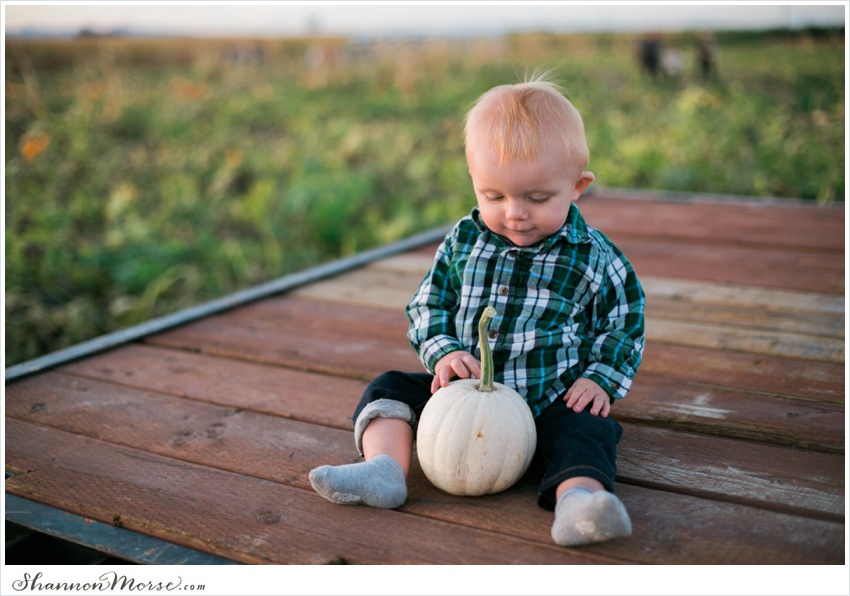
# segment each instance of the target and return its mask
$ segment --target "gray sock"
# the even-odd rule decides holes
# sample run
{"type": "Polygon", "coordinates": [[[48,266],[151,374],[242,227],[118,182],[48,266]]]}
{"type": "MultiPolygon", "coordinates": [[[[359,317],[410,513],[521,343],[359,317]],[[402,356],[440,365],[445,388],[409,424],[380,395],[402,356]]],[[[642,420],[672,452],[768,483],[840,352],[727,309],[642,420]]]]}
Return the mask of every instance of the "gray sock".
{"type": "Polygon", "coordinates": [[[399,507],[405,502],[407,495],[406,479],[402,467],[390,456],[381,454],[363,462],[337,466],[323,466],[313,469],[308,476],[315,491],[334,503],[352,505],[363,504],[374,507],[392,509],[399,507]]]}
{"type": "Polygon", "coordinates": [[[557,502],[555,513],[555,518],[551,532],[555,543],[564,546],[578,546],[630,535],[632,530],[630,519],[624,505],[614,494],[607,491],[595,492],[579,487],[566,491],[557,502]]]}

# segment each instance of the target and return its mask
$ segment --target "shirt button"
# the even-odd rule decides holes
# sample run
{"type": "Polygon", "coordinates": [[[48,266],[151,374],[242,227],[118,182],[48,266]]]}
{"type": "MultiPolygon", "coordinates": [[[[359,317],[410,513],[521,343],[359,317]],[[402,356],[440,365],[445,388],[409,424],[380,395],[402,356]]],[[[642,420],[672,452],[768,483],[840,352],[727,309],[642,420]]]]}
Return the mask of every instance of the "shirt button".
{"type": "Polygon", "coordinates": [[[497,331],[495,330],[489,330],[488,333],[488,337],[491,339],[496,339],[498,335],[497,331]]]}
{"type": "Polygon", "coordinates": [[[508,293],[508,288],[505,286],[501,286],[498,291],[499,295],[504,296],[506,296],[508,293]]]}

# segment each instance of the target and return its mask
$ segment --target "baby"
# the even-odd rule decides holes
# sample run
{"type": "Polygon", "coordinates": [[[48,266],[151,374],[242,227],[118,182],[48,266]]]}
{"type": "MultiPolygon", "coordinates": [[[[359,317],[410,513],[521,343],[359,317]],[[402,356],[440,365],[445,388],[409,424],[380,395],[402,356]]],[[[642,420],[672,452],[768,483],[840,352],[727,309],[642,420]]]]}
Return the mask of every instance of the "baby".
{"type": "Polygon", "coordinates": [[[489,341],[494,356],[495,380],[514,388],[525,398],[534,417],[538,439],[537,455],[546,467],[536,496],[539,505],[555,512],[551,533],[557,545],[576,546],[631,535],[631,522],[626,509],[613,493],[616,468],[616,450],[623,428],[610,415],[612,403],[626,395],[640,363],[644,342],[644,294],[631,264],[606,236],[586,224],[574,203],[595,179],[585,168],[589,158],[582,118],[553,83],[537,78],[523,84],[497,86],[481,96],[465,118],[465,149],[477,206],[454,226],[438,249],[431,268],[406,310],[410,321],[408,337],[428,373],[386,372],[368,386],[354,414],[356,446],[365,461],[347,465],[318,467],[309,474],[314,490],[333,502],[395,508],[405,503],[417,419],[432,393],[456,379],[480,376],[479,341],[489,341]],[[486,338],[478,338],[477,321],[488,304],[498,311],[486,338]]]}

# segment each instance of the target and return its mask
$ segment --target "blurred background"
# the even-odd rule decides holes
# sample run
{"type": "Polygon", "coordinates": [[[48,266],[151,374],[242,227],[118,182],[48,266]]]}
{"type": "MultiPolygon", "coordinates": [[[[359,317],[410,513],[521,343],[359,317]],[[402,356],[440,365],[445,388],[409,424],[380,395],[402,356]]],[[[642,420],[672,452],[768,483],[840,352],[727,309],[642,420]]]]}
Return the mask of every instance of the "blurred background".
{"type": "Polygon", "coordinates": [[[462,150],[462,119],[471,102],[493,85],[516,82],[538,69],[548,69],[584,117],[597,186],[795,198],[819,202],[845,201],[845,5],[788,5],[360,5],[342,5],[4,5],[5,213],[5,362],[7,366],[290,273],[447,224],[468,213],[474,203],[462,150]]]}

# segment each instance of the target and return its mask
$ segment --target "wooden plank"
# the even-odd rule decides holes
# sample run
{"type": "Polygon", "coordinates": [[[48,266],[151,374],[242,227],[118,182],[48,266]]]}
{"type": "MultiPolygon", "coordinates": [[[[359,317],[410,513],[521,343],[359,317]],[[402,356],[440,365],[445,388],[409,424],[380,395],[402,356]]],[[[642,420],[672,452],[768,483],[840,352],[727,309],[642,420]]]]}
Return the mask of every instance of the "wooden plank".
{"type": "Polygon", "coordinates": [[[408,321],[403,309],[385,309],[379,304],[359,303],[331,300],[300,299],[293,293],[271,299],[265,300],[231,313],[223,314],[219,320],[230,323],[244,325],[250,328],[262,327],[269,330],[286,331],[297,329],[304,334],[334,332],[340,335],[365,337],[393,342],[404,338],[407,331],[408,321]]]}
{"type": "Polygon", "coordinates": [[[839,258],[825,258],[821,255],[802,252],[796,249],[744,248],[725,246],[710,246],[689,242],[675,243],[663,240],[619,238],[611,237],[629,258],[639,277],[653,276],[728,283],[778,289],[841,295],[844,291],[843,261],[839,258]]]}
{"type": "Polygon", "coordinates": [[[648,375],[659,375],[672,379],[695,382],[745,391],[845,404],[845,372],[843,364],[817,361],[792,359],[763,355],[720,351],[654,342],[647,342],[636,383],[648,375]]]}
{"type": "MultiPolygon", "coordinates": [[[[622,236],[610,232],[610,237],[627,256],[641,279],[655,277],[759,287],[769,289],[828,294],[841,297],[844,291],[844,269],[843,254],[837,251],[823,252],[802,250],[798,247],[738,246],[700,242],[689,239],[675,240],[653,236],[641,237],[622,236]]],[[[433,256],[435,245],[415,250],[412,254],[433,256]]]]}
{"type": "Polygon", "coordinates": [[[664,342],[680,345],[730,351],[735,351],[791,358],[803,358],[838,363],[843,363],[845,356],[845,343],[842,339],[734,327],[646,317],[646,334],[647,342],[664,342]]]}
{"type": "Polygon", "coordinates": [[[294,297],[307,300],[326,301],[380,308],[402,312],[413,297],[422,279],[422,275],[393,271],[385,271],[378,268],[365,268],[353,274],[333,278],[301,288],[291,294],[294,297]]]}
{"type": "MultiPolygon", "coordinates": [[[[345,304],[310,302],[283,297],[262,302],[234,313],[207,320],[203,325],[191,325],[148,340],[153,343],[206,352],[226,353],[236,358],[264,358],[277,364],[310,367],[310,360],[304,356],[298,357],[298,344],[304,336],[313,336],[313,343],[327,342],[326,348],[316,347],[310,353],[323,354],[317,361],[341,360],[332,367],[343,374],[357,375],[357,370],[344,368],[343,363],[356,364],[338,345],[349,342],[355,354],[362,354],[359,335],[364,334],[371,343],[374,338],[386,338],[387,346],[370,343],[371,352],[365,362],[373,364],[362,377],[368,380],[387,369],[421,370],[421,366],[409,347],[405,336],[407,325],[405,314],[397,311],[390,312],[374,307],[362,308],[345,304]],[[228,337],[231,327],[247,326],[248,331],[234,331],[234,337],[228,337]],[[381,367],[380,358],[387,358],[386,363],[381,367]],[[293,350],[282,354],[290,344],[293,350]],[[275,349],[280,355],[273,358],[275,349]]],[[[840,362],[828,363],[701,349],[680,345],[676,347],[650,341],[647,345],[641,371],[649,370],[675,377],[729,387],[793,396],[844,402],[844,372],[840,362]]],[[[806,349],[798,346],[797,351],[806,349]]]]}
{"type": "MultiPolygon", "coordinates": [[[[7,416],[60,429],[115,444],[141,449],[163,456],[308,488],[307,473],[314,467],[327,462],[348,463],[356,459],[351,432],[257,413],[241,408],[223,407],[49,372],[38,379],[20,381],[7,389],[7,416]],[[126,420],[137,421],[128,427],[126,420]]],[[[627,431],[621,449],[621,480],[681,492],[695,492],[725,499],[736,498],[740,502],[840,520],[844,510],[843,491],[843,454],[816,453],[654,428],[646,428],[625,423],[627,431]]]]}
{"type": "Polygon", "coordinates": [[[749,329],[794,334],[816,338],[819,336],[844,340],[844,316],[828,313],[797,311],[798,312],[778,311],[756,302],[744,307],[688,302],[678,299],[667,299],[649,296],[646,303],[646,314],[647,320],[663,319],[671,321],[679,320],[704,323],[721,326],[730,326],[740,329],[749,329]]]}
{"type": "MultiPolygon", "coordinates": [[[[766,310],[757,304],[744,309],[721,306],[701,306],[673,301],[657,301],[650,296],[647,300],[647,340],[718,349],[718,348],[793,358],[806,358],[839,362],[844,361],[843,318],[826,314],[784,315],[766,310]]],[[[320,302],[333,302],[402,312],[412,294],[401,292],[392,284],[396,274],[373,269],[361,271],[317,283],[293,293],[293,297],[320,302]]]]}
{"type": "MultiPolygon", "coordinates": [[[[837,298],[817,295],[743,288],[726,288],[722,291],[708,290],[709,284],[678,283],[662,280],[657,285],[652,277],[647,290],[647,328],[648,340],[800,358],[809,358],[844,362],[844,324],[837,298]],[[820,306],[828,307],[830,313],[808,312],[820,306]],[[795,310],[795,316],[788,316],[784,309],[795,310]]],[[[397,259],[385,269],[379,265],[311,285],[294,293],[299,298],[383,308],[402,311],[412,295],[419,278],[416,274],[398,270],[398,265],[410,263],[410,259],[397,259]]]]}
{"type": "Polygon", "coordinates": [[[834,453],[844,453],[845,446],[844,425],[845,409],[844,404],[795,399],[784,399],[771,394],[750,393],[717,386],[678,380],[651,373],[639,373],[628,396],[614,405],[613,412],[618,420],[689,431],[834,453]]]}
{"type": "Polygon", "coordinates": [[[207,402],[219,405],[311,421],[318,424],[348,429],[353,427],[351,416],[367,384],[365,381],[301,371],[155,347],[136,344],[117,349],[82,361],[70,364],[57,370],[75,375],[207,402]]]}
{"type": "MultiPolygon", "coordinates": [[[[628,509],[634,531],[630,538],[590,546],[583,549],[641,564],[691,565],[696,564],[734,565],[761,564],[841,564],[843,560],[844,524],[810,519],[740,505],[735,503],[704,499],[627,484],[618,484],[617,493],[628,509]]],[[[474,527],[486,526],[511,527],[517,534],[544,540],[552,515],[542,510],[521,492],[512,490],[501,494],[455,502],[456,497],[414,484],[411,488],[407,508],[421,515],[474,527]]]]}
{"type": "Polygon", "coordinates": [[[431,267],[437,247],[437,245],[431,245],[418,250],[400,254],[377,261],[369,266],[361,269],[361,271],[373,270],[388,271],[410,274],[410,278],[418,280],[414,284],[421,280],[431,267]]]}
{"type": "Polygon", "coordinates": [[[638,197],[633,193],[621,198],[616,196],[616,191],[604,189],[580,199],[578,206],[588,223],[612,235],[640,237],[662,237],[692,242],[783,247],[843,253],[845,238],[843,205],[833,206],[794,202],[750,203],[712,199],[683,201],[655,200],[650,196],[638,197]]]}
{"type": "MultiPolygon", "coordinates": [[[[323,562],[340,556],[352,562],[376,562],[369,551],[349,557],[345,544],[359,534],[379,550],[401,548],[403,544],[388,544],[380,533],[362,533],[361,524],[384,528],[395,534],[410,536],[429,530],[412,520],[430,518],[458,524],[473,535],[485,530],[488,542],[503,533],[547,545],[551,515],[534,505],[534,480],[529,478],[505,493],[477,499],[450,496],[435,489],[416,468],[411,473],[411,499],[399,512],[407,514],[402,520],[382,511],[370,510],[376,515],[363,522],[356,514],[368,509],[339,507],[323,502],[320,506],[311,490],[272,485],[265,481],[196,466],[136,450],[106,445],[90,438],[54,431],[9,419],[8,426],[15,448],[10,451],[6,465],[29,471],[7,483],[7,490],[34,499],[50,499],[50,504],[110,522],[138,531],[246,562],[323,562]],[[303,543],[303,551],[280,547],[287,538],[303,543]],[[262,524],[285,519],[286,528],[274,528],[272,535],[262,524]],[[336,539],[326,531],[328,527],[347,528],[336,539]],[[328,553],[330,544],[343,544],[328,553]],[[232,487],[234,476],[240,481],[232,487]]],[[[634,562],[704,563],[837,562],[843,538],[842,524],[676,494],[621,484],[618,490],[631,512],[635,529],[633,538],[581,549],[582,555],[608,555],[634,562]],[[738,545],[729,552],[727,541],[738,545]]],[[[453,563],[481,560],[468,553],[469,537],[443,558],[433,551],[438,541],[455,537],[432,531],[421,559],[387,560],[382,562],[439,562],[455,556],[453,563]]],[[[284,476],[292,473],[284,468],[299,458],[279,458],[265,469],[284,476]]],[[[495,559],[497,563],[544,562],[518,548],[512,560],[495,559]]],[[[256,468],[265,464],[261,459],[242,459],[256,468]]],[[[322,462],[337,463],[338,455],[322,462]]]]}
{"type": "Polygon", "coordinates": [[[824,454],[717,437],[711,438],[684,432],[623,423],[625,433],[618,449],[618,475],[632,483],[722,500],[729,500],[795,514],[843,522],[845,509],[844,495],[845,469],[843,453],[824,454]]]}
{"type": "Polygon", "coordinates": [[[509,564],[517,563],[558,564],[616,563],[616,559],[511,537],[395,511],[333,505],[311,491],[191,464],[11,419],[7,424],[7,465],[28,471],[5,481],[8,492],[135,531],[244,563],[317,564],[342,561],[363,564],[509,564]]]}
{"type": "MultiPolygon", "coordinates": [[[[582,197],[577,204],[586,222],[614,238],[645,238],[710,245],[723,244],[742,247],[781,248],[828,254],[840,257],[845,251],[844,205],[819,205],[789,201],[757,201],[719,200],[713,198],[682,200],[669,200],[627,191],[627,196],[615,196],[614,189],[607,189],[582,197]]],[[[416,252],[434,252],[428,248],[419,248],[416,252]]]]}
{"type": "Polygon", "coordinates": [[[350,414],[367,380],[388,369],[422,370],[405,338],[407,323],[403,309],[431,262],[434,246],[384,261],[293,294],[271,298],[67,367],[7,386],[7,469],[20,474],[6,482],[8,491],[101,520],[243,562],[335,562],[463,563],[471,548],[475,563],[588,562],[758,564],[842,563],[844,559],[845,442],[844,315],[844,227],[834,211],[757,209],[729,212],[714,205],[691,212],[654,201],[654,207],[597,203],[602,217],[613,217],[610,234],[635,263],[648,294],[650,340],[632,394],[613,411],[627,431],[620,446],[619,493],[633,516],[634,537],[573,551],[553,546],[548,534],[552,516],[535,505],[536,469],[506,493],[479,499],[453,497],[434,489],[414,464],[409,501],[393,512],[333,506],[313,493],[305,475],[315,464],[354,462],[350,414]]]}
{"type": "Polygon", "coordinates": [[[298,482],[302,488],[308,488],[307,473],[334,452],[347,453],[349,462],[357,458],[352,432],[316,424],[307,424],[282,416],[254,412],[242,406],[221,406],[54,373],[45,373],[37,378],[21,380],[8,388],[7,417],[55,428],[118,445],[135,448],[178,460],[200,464],[280,482],[298,482]]]}
{"type": "MultiPolygon", "coordinates": [[[[231,407],[269,413],[346,429],[351,428],[351,415],[367,383],[361,381],[247,363],[148,346],[134,345],[66,366],[60,371],[95,379],[200,400],[231,407]]],[[[706,433],[841,453],[844,448],[843,403],[781,398],[772,394],[747,392],[707,384],[668,378],[660,374],[650,372],[640,374],[629,396],[616,405],[616,414],[628,420],[706,433]],[[799,420],[806,420],[805,430],[800,428],[799,420]]]]}
{"type": "MultiPolygon", "coordinates": [[[[796,358],[808,358],[840,362],[844,361],[843,320],[836,316],[809,315],[792,317],[767,312],[756,306],[745,309],[710,306],[695,307],[691,304],[668,301],[657,301],[647,298],[647,339],[700,347],[718,348],[796,358]]],[[[413,295],[392,286],[392,276],[381,272],[358,273],[317,283],[293,293],[294,297],[402,311],[413,295]]]]}
{"type": "MultiPolygon", "coordinates": [[[[648,276],[640,276],[649,304],[667,305],[678,302],[687,305],[703,305],[753,310],[751,317],[756,317],[760,313],[774,321],[781,321],[783,314],[794,313],[805,313],[814,320],[812,332],[819,333],[819,328],[824,327],[830,335],[843,334],[843,318],[845,306],[843,296],[810,292],[765,289],[743,285],[725,284],[648,276]]],[[[432,258],[425,254],[407,253],[379,261],[367,267],[295,290],[291,295],[320,300],[328,300],[401,310],[406,306],[430,266],[432,258]]]]}
{"type": "MultiPolygon", "coordinates": [[[[766,308],[772,313],[789,312],[821,313],[843,318],[845,303],[843,296],[810,292],[767,289],[747,285],[725,284],[646,275],[639,278],[649,301],[679,301],[689,304],[703,304],[747,308],[766,308]]],[[[411,252],[383,259],[350,274],[338,276],[326,281],[358,278],[373,279],[379,286],[401,285],[412,295],[431,265],[434,256],[420,252],[411,252]],[[396,274],[379,277],[372,274],[377,271],[396,274]]],[[[310,292],[311,296],[317,295],[322,296],[320,292],[310,292]]],[[[310,286],[296,291],[309,291],[310,286]]],[[[354,282],[366,288],[366,283],[354,282]]]]}
{"type": "MultiPolygon", "coordinates": [[[[840,364],[802,363],[794,360],[699,350],[666,349],[657,342],[650,342],[632,393],[622,404],[623,411],[637,420],[710,433],[722,433],[737,437],[761,440],[831,451],[843,449],[842,427],[834,423],[836,415],[843,411],[843,401],[844,389],[843,368],[840,364]],[[806,401],[782,399],[776,397],[803,397],[806,401]],[[806,427],[799,425],[800,419],[810,422],[806,427]]],[[[370,343],[370,353],[353,359],[349,353],[334,352],[336,346],[347,344],[357,346],[361,340],[323,329],[323,348],[318,333],[311,333],[310,352],[299,361],[290,358],[279,360],[281,365],[319,368],[313,364],[319,353],[324,360],[320,368],[351,376],[370,371],[367,381],[388,369],[421,370],[420,364],[401,337],[392,343],[370,343]],[[394,359],[397,366],[388,366],[394,359]]],[[[277,321],[273,331],[256,328],[253,342],[234,341],[242,328],[233,323],[210,326],[207,338],[185,330],[170,334],[165,344],[207,352],[223,352],[244,358],[290,345],[294,350],[303,349],[301,338],[307,333],[296,328],[286,329],[277,321]],[[267,351],[259,341],[270,344],[267,351]],[[209,342],[220,342],[211,348],[209,342]]]]}
{"type": "Polygon", "coordinates": [[[392,344],[368,337],[357,337],[326,331],[313,330],[307,335],[300,333],[285,333],[263,327],[247,328],[224,317],[212,317],[179,329],[149,338],[146,343],[190,350],[241,360],[279,365],[304,370],[361,379],[370,381],[379,374],[391,369],[408,370],[421,370],[421,365],[409,346],[398,343],[392,344]]]}
{"type": "Polygon", "coordinates": [[[678,301],[690,304],[706,304],[758,309],[763,309],[773,314],[820,313],[837,317],[843,317],[845,306],[843,296],[810,292],[778,290],[751,287],[746,285],[723,284],[648,276],[641,276],[641,282],[648,297],[653,300],[678,301]]]}

